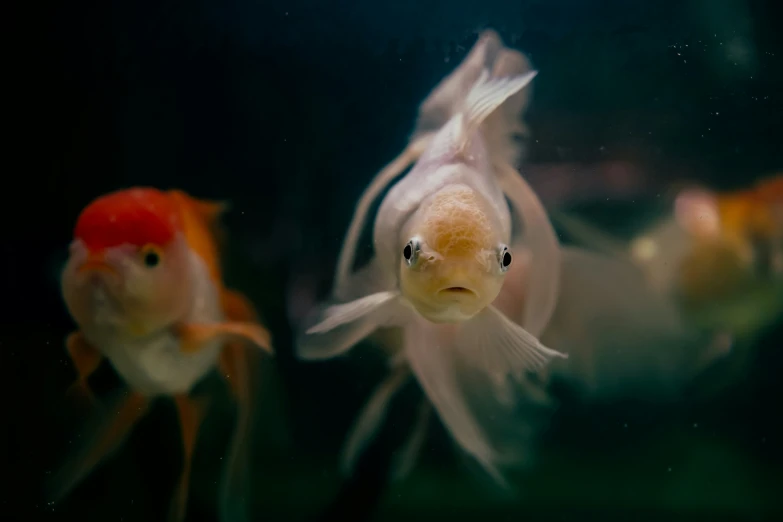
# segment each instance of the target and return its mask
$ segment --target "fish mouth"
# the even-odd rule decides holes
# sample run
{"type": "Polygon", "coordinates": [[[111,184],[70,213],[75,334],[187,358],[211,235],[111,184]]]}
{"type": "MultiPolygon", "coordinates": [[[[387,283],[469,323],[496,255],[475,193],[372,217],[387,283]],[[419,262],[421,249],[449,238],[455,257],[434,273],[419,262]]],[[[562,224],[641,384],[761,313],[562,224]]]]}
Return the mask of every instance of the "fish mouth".
{"type": "Polygon", "coordinates": [[[458,298],[463,297],[478,297],[476,292],[466,287],[460,286],[452,286],[441,289],[437,293],[438,295],[444,297],[458,298]]]}
{"type": "Polygon", "coordinates": [[[104,261],[100,260],[91,260],[86,261],[79,266],[77,270],[80,273],[105,273],[113,275],[118,275],[118,272],[114,268],[104,261]]]}

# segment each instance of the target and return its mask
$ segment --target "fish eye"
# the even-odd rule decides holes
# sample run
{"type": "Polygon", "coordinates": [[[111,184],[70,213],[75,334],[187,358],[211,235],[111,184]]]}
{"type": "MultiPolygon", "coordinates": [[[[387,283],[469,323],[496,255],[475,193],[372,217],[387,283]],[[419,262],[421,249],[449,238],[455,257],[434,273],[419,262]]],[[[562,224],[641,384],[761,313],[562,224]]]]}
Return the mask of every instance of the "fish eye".
{"type": "Polygon", "coordinates": [[[508,270],[512,263],[513,257],[508,247],[504,245],[500,249],[498,257],[500,265],[501,271],[504,272],[508,270]]]}
{"type": "Polygon", "coordinates": [[[161,253],[157,247],[150,245],[143,247],[141,253],[141,257],[145,266],[149,268],[153,268],[157,266],[160,262],[162,257],[161,253]]]}
{"type": "Polygon", "coordinates": [[[417,238],[412,238],[406,245],[403,250],[403,256],[407,265],[411,266],[416,263],[420,249],[420,243],[417,238]]]}

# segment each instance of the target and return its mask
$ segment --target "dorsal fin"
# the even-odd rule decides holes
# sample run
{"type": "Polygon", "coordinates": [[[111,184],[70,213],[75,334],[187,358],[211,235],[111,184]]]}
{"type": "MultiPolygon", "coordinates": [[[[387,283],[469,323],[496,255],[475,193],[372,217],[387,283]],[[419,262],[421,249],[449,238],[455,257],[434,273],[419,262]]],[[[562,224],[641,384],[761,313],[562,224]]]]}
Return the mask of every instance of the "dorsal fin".
{"type": "Polygon", "coordinates": [[[220,250],[225,240],[225,231],[222,225],[222,215],[228,208],[228,204],[224,202],[197,199],[178,189],[168,190],[168,194],[180,209],[185,236],[190,246],[204,261],[208,266],[214,281],[221,282],[221,273],[220,250]]]}

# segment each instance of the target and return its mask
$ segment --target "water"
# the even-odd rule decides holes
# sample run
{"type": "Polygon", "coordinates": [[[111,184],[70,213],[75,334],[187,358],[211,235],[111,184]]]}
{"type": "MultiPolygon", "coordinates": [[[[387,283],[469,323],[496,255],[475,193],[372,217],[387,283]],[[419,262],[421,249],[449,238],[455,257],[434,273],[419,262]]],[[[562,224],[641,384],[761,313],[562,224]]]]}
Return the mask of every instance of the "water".
{"type": "MultiPolygon", "coordinates": [[[[436,82],[460,62],[484,26],[498,30],[506,43],[529,54],[538,71],[528,121],[532,130],[527,160],[530,165],[593,165],[607,161],[628,162],[651,174],[645,189],[581,207],[585,213],[625,234],[623,225],[640,220],[672,182],[687,178],[729,191],[781,169],[782,52],[771,2],[659,2],[636,5],[619,1],[401,3],[296,1],[269,5],[238,1],[40,6],[16,52],[25,103],[17,134],[22,141],[15,168],[8,167],[7,210],[1,287],[6,300],[0,350],[5,405],[3,469],[7,485],[0,496],[0,511],[11,519],[162,520],[181,462],[175,413],[168,402],[157,405],[113,460],[98,470],[63,503],[51,506],[42,499],[39,486],[68,446],[72,425],[59,400],[74,374],[61,343],[73,326],[59,295],[57,276],[79,210],[100,193],[133,185],[182,188],[195,196],[230,200],[226,281],[250,295],[273,334],[278,355],[264,370],[262,427],[257,430],[253,509],[257,520],[397,520],[404,518],[570,520],[628,518],[642,513],[659,519],[732,518],[761,521],[781,512],[781,449],[780,321],[761,333],[747,375],[706,401],[687,394],[673,404],[583,404],[566,389],[557,391],[562,402],[532,470],[515,478],[522,497],[504,497],[461,456],[435,419],[422,459],[406,482],[387,483],[389,461],[411,427],[420,390],[412,382],[396,400],[379,437],[362,460],[356,477],[344,482],[337,467],[337,454],[356,414],[385,372],[383,357],[370,349],[354,351],[349,358],[314,364],[298,362],[292,353],[291,286],[300,283],[318,298],[328,293],[337,253],[354,204],[372,175],[403,148],[419,103],[436,82]]],[[[234,415],[224,390],[196,452],[188,520],[215,520],[216,483],[234,415]]],[[[108,391],[118,382],[106,364],[93,379],[95,389],[108,391]]],[[[720,379],[720,367],[703,376],[704,386],[720,379]]],[[[601,194],[601,180],[590,188],[601,194]]]]}

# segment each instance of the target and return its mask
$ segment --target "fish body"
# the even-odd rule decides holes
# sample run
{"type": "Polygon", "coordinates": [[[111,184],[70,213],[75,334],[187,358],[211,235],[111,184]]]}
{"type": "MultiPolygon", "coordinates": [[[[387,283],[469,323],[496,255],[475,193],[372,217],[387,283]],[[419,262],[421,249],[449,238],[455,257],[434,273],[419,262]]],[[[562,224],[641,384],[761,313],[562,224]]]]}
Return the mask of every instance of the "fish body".
{"type": "MultiPolygon", "coordinates": [[[[372,433],[395,386],[402,382],[406,367],[415,377],[456,442],[502,484],[498,466],[515,458],[504,454],[502,439],[518,436],[514,416],[509,414],[515,408],[514,382],[563,355],[542,345],[534,335],[502,314],[492,304],[500,292],[515,255],[509,247],[513,227],[524,230],[537,263],[546,265],[533,286],[532,304],[524,321],[536,332],[541,330],[554,306],[557,281],[557,241],[540,203],[510,163],[516,156],[509,135],[519,127],[519,95],[537,73],[518,69],[527,63],[502,45],[494,32],[484,34],[463,64],[424,101],[411,146],[374,179],[358,204],[338,264],[334,293],[337,304],[320,308],[297,343],[300,358],[321,359],[339,355],[380,328],[401,328],[403,349],[393,364],[396,368],[360,417],[345,454],[350,455],[372,433]],[[413,161],[413,167],[384,197],[373,225],[375,256],[363,269],[352,271],[356,243],[372,199],[413,161]],[[495,74],[514,63],[506,75],[495,74]],[[516,222],[505,198],[511,200],[516,222]]],[[[427,407],[423,408],[421,418],[427,418],[427,407]]]]}
{"type": "Polygon", "coordinates": [[[62,274],[61,285],[65,304],[79,329],[68,337],[66,346],[78,372],[78,380],[69,390],[70,396],[96,402],[86,381],[105,358],[117,372],[131,393],[106,411],[117,412],[102,420],[90,444],[55,478],[53,496],[59,499],[117,446],[146,411],[151,400],[162,397],[174,398],[180,419],[186,460],[170,513],[170,521],[184,519],[191,459],[204,407],[189,395],[197,383],[216,369],[226,376],[239,405],[238,422],[225,479],[223,513],[232,508],[227,507],[239,476],[244,476],[247,445],[244,440],[249,423],[254,352],[260,348],[271,352],[269,333],[259,323],[251,303],[240,293],[224,287],[218,245],[220,234],[219,218],[224,205],[198,200],[178,190],[165,192],[151,188],[132,188],[105,195],[88,204],[77,220],[68,260],[62,274]]]}

